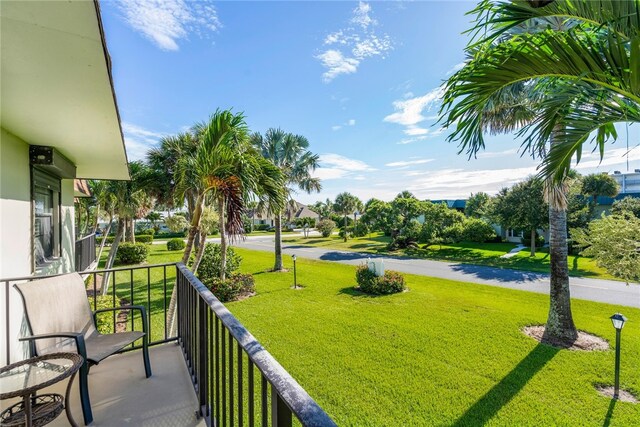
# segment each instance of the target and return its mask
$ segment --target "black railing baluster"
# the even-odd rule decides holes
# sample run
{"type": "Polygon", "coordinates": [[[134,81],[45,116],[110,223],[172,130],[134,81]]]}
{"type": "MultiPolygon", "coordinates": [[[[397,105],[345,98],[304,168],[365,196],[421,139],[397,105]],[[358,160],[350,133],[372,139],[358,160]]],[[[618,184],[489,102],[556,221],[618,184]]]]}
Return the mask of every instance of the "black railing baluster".
{"type": "Polygon", "coordinates": [[[226,339],[226,335],[223,328],[221,335],[221,364],[222,386],[222,425],[226,427],[226,409],[227,405],[226,396],[226,347],[225,343],[226,339]]]}
{"type": "MultiPolygon", "coordinates": [[[[134,298],[133,274],[133,270],[130,270],[130,295],[129,304],[131,305],[135,305],[134,298]]],[[[134,322],[135,318],[135,314],[133,310],[130,310],[131,320],[131,330],[134,331],[135,329],[135,324],[134,322]]],[[[132,342],[131,346],[133,347],[134,344],[132,342]]]]}
{"type": "Polygon", "coordinates": [[[242,348],[240,344],[241,343],[237,343],[237,365],[238,375],[237,379],[238,391],[238,426],[243,427],[243,376],[242,353],[242,348]]]}
{"type": "Polygon", "coordinates": [[[271,383],[271,413],[272,427],[292,427],[292,415],[291,410],[287,406],[278,392],[275,386],[271,383]]]}
{"type": "MultiPolygon", "coordinates": [[[[112,290],[112,301],[113,307],[117,307],[121,304],[116,305],[116,274],[115,270],[112,274],[113,281],[112,290]]],[[[117,330],[116,323],[116,311],[113,311],[113,325],[114,331],[113,329],[114,334],[117,330]]]]}
{"type": "MultiPolygon", "coordinates": [[[[150,280],[150,268],[147,268],[147,313],[151,313],[150,296],[151,283],[150,280]]],[[[148,315],[147,318],[147,330],[149,335],[147,340],[151,341],[151,338],[153,335],[151,327],[152,324],[148,315]]]]}
{"type": "Polygon", "coordinates": [[[267,385],[267,381],[265,377],[261,375],[261,423],[263,427],[268,427],[268,400],[267,385]]]}
{"type": "Polygon", "coordinates": [[[213,332],[214,324],[213,320],[214,316],[212,310],[207,310],[208,321],[209,337],[208,361],[209,379],[209,386],[207,406],[207,416],[209,420],[209,424],[214,424],[211,422],[214,391],[213,392],[214,386],[213,375],[217,375],[217,373],[214,373],[214,363],[213,365],[214,357],[214,330],[213,332]]]}
{"type": "Polygon", "coordinates": [[[9,281],[5,281],[5,323],[6,327],[5,331],[5,335],[6,365],[9,365],[11,362],[11,348],[10,343],[11,345],[10,336],[11,336],[10,329],[10,298],[9,281]]]}
{"type": "Polygon", "coordinates": [[[208,332],[207,311],[208,307],[205,305],[203,300],[199,298],[198,303],[200,307],[199,312],[199,345],[199,390],[201,414],[204,417],[208,416],[206,408],[208,400],[208,389],[209,375],[207,362],[208,340],[208,332]]]}
{"type": "Polygon", "coordinates": [[[231,333],[229,330],[228,334],[229,344],[228,352],[229,350],[229,359],[228,363],[229,367],[229,413],[230,426],[233,427],[234,425],[234,376],[233,369],[234,371],[233,354],[233,338],[231,333]]]}
{"type": "Polygon", "coordinates": [[[215,315],[215,376],[216,374],[215,383],[215,395],[216,401],[215,410],[216,426],[220,419],[220,356],[219,333],[220,327],[220,323],[219,318],[215,315]]]}
{"type": "MultiPolygon", "coordinates": [[[[166,266],[163,266],[163,304],[164,322],[163,321],[164,328],[164,337],[165,341],[168,337],[167,318],[167,305],[166,301],[167,295],[167,289],[166,270],[166,266]]],[[[176,282],[173,286],[177,286],[177,279],[179,276],[177,268],[176,269],[176,282]]]]}
{"type": "Polygon", "coordinates": [[[250,427],[254,427],[254,374],[253,363],[248,356],[248,365],[247,369],[248,377],[248,423],[250,427]]]}

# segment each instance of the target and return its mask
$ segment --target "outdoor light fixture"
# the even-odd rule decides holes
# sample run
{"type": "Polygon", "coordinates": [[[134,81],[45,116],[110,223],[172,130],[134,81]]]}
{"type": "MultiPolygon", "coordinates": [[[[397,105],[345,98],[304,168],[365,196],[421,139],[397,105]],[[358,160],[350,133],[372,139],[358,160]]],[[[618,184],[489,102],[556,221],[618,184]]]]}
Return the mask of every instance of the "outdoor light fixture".
{"type": "Polygon", "coordinates": [[[615,378],[614,393],[613,398],[617,399],[619,395],[619,382],[620,360],[620,341],[621,331],[627,319],[625,316],[619,313],[617,313],[610,317],[610,318],[614,327],[616,330],[616,342],[615,365],[615,378]]]}
{"type": "Polygon", "coordinates": [[[296,255],[292,255],[293,264],[294,268],[294,289],[297,289],[297,282],[296,265],[296,259],[297,259],[296,255]]]}

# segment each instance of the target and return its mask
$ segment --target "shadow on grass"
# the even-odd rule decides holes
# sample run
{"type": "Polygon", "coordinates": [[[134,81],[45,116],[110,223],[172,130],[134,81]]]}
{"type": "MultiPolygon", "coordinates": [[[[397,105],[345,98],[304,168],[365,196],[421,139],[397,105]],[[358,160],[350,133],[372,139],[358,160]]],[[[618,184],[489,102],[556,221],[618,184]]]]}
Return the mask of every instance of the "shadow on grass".
{"type": "Polygon", "coordinates": [[[378,298],[383,297],[389,295],[375,295],[366,293],[359,290],[351,286],[352,287],[346,287],[339,290],[338,294],[341,295],[348,295],[353,297],[368,298],[378,298]]]}
{"type": "Polygon", "coordinates": [[[531,379],[561,350],[554,347],[542,344],[539,344],[523,359],[497,384],[466,411],[453,425],[455,427],[484,425],[499,412],[499,410],[518,394],[531,379]]]}
{"type": "Polygon", "coordinates": [[[521,270],[517,270],[469,264],[458,264],[451,267],[454,271],[468,274],[480,279],[489,280],[494,280],[502,282],[530,282],[544,279],[548,277],[548,274],[521,270]]]}
{"type": "Polygon", "coordinates": [[[609,405],[608,410],[605,416],[604,422],[603,423],[603,427],[607,427],[611,425],[611,421],[617,400],[612,398],[609,405]]]}

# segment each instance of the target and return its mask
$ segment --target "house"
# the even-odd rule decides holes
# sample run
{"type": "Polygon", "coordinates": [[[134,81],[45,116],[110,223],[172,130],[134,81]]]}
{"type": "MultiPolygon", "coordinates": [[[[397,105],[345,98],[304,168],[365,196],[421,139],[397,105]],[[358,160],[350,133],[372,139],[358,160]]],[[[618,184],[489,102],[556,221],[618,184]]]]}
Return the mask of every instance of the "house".
{"type": "Polygon", "coordinates": [[[617,182],[619,186],[621,194],[628,193],[640,193],[640,169],[635,169],[634,172],[621,173],[620,171],[616,171],[611,175],[617,182]]]}
{"type": "MultiPolygon", "coordinates": [[[[30,334],[21,298],[12,285],[45,276],[76,271],[77,253],[74,225],[74,197],[80,197],[87,191],[77,179],[129,180],[129,170],[111,72],[111,64],[97,1],[70,0],[63,2],[3,2],[0,11],[1,116],[0,123],[0,300],[0,367],[29,358],[29,348],[18,339],[30,334]]],[[[112,281],[105,280],[106,272],[92,271],[86,283],[91,309],[97,310],[97,294],[111,284],[113,303],[107,309],[120,307],[115,294],[130,291],[126,301],[146,310],[159,321],[147,323],[153,378],[146,380],[135,351],[115,355],[91,370],[89,380],[93,416],[100,425],[220,425],[219,412],[234,414],[234,399],[225,400],[224,393],[235,385],[239,396],[237,413],[251,420],[254,412],[269,410],[273,425],[290,426],[293,415],[304,425],[336,426],[305,391],[193,274],[182,265],[172,263],[138,268],[120,268],[109,271],[112,281]],[[235,378],[215,373],[216,381],[223,381],[222,409],[219,404],[218,388],[210,387],[214,368],[226,359],[217,352],[220,336],[223,350],[228,342],[228,366],[246,367],[246,378],[254,378],[262,384],[262,399],[256,403],[251,395],[243,409],[241,373],[235,378]],[[173,289],[177,290],[177,332],[166,325],[167,305],[154,311],[149,299],[152,292],[165,292],[162,301],[169,301],[173,289]],[[134,302],[134,284],[145,287],[134,302]],[[150,281],[152,268],[161,281],[150,281]],[[143,281],[135,275],[150,274],[143,281]],[[209,329],[215,323],[216,333],[209,329]]],[[[69,407],[76,420],[92,421],[79,406],[78,388],[73,385],[69,407]]],[[[67,379],[46,390],[64,394],[67,379]]],[[[69,425],[61,414],[52,425],[69,425]]],[[[130,322],[125,322],[124,328],[136,329],[132,313],[130,322]]],[[[50,347],[57,349],[65,341],[56,338],[50,347]]],[[[18,402],[2,401],[3,409],[18,402]]]]}
{"type": "MultiPolygon", "coordinates": [[[[295,225],[296,219],[307,218],[311,218],[316,221],[320,220],[320,215],[315,212],[306,205],[294,200],[288,204],[286,209],[282,216],[282,221],[283,225],[295,225]]],[[[275,225],[275,216],[268,212],[260,212],[257,210],[251,210],[246,214],[252,221],[254,225],[267,225],[271,227],[275,225]]]]}

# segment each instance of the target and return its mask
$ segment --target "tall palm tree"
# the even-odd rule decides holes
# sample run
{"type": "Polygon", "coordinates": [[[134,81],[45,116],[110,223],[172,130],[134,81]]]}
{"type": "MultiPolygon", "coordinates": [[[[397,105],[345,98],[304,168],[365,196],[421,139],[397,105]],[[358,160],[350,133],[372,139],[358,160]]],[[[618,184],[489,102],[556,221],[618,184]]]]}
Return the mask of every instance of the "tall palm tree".
{"type": "Polygon", "coordinates": [[[597,204],[597,199],[599,196],[610,197],[615,197],[618,193],[619,190],[617,181],[612,177],[606,173],[598,173],[596,174],[591,174],[583,177],[582,182],[582,190],[583,194],[592,196],[592,205],[594,208],[597,204]]]}
{"type": "Polygon", "coordinates": [[[463,68],[446,82],[442,113],[444,126],[455,127],[449,139],[459,142],[461,149],[472,156],[485,147],[483,134],[516,131],[524,138],[523,149],[542,159],[541,175],[547,179],[547,192],[550,203],[550,244],[551,266],[550,309],[545,331],[545,339],[551,342],[566,343],[575,340],[577,333],[571,314],[566,241],[566,189],[563,181],[569,171],[574,155],[579,162],[584,143],[595,133],[594,140],[603,156],[606,142],[617,137],[613,123],[627,121],[640,122],[640,57],[639,53],[640,1],[615,2],[583,0],[573,1],[555,1],[506,2],[494,3],[483,0],[473,12],[478,16],[471,31],[477,35],[467,49],[469,59],[463,68]],[[570,24],[554,28],[556,22],[570,24]]]}
{"type": "MultiPolygon", "coordinates": [[[[192,131],[199,142],[195,151],[181,157],[177,163],[177,193],[182,195],[191,188],[197,193],[186,245],[183,255],[182,263],[187,264],[192,252],[196,235],[200,232],[202,216],[206,203],[210,198],[218,211],[221,253],[220,279],[225,280],[228,238],[234,239],[244,234],[242,217],[246,208],[245,204],[251,194],[261,198],[268,198],[275,207],[284,205],[282,193],[283,177],[279,169],[261,156],[250,144],[246,122],[243,113],[234,114],[229,110],[217,110],[207,122],[196,124],[192,131]]],[[[176,291],[174,287],[170,303],[167,321],[170,332],[175,329],[175,317],[176,291]]]]}
{"type": "MultiPolygon", "coordinates": [[[[285,181],[283,191],[285,199],[293,202],[291,196],[297,188],[308,193],[321,190],[321,184],[319,179],[310,175],[318,166],[319,156],[309,151],[309,142],[305,137],[284,132],[283,130],[271,128],[263,136],[258,133],[254,133],[251,138],[254,147],[259,150],[263,157],[275,165],[283,174],[285,181]]],[[[275,215],[275,253],[274,272],[283,270],[281,233],[282,209],[278,206],[272,206],[268,203],[271,212],[275,215]]]]}
{"type": "Polygon", "coordinates": [[[348,192],[344,192],[337,195],[334,204],[334,208],[335,212],[344,216],[344,230],[343,237],[346,242],[348,238],[347,227],[347,217],[353,213],[357,209],[359,200],[357,197],[348,192]]]}

